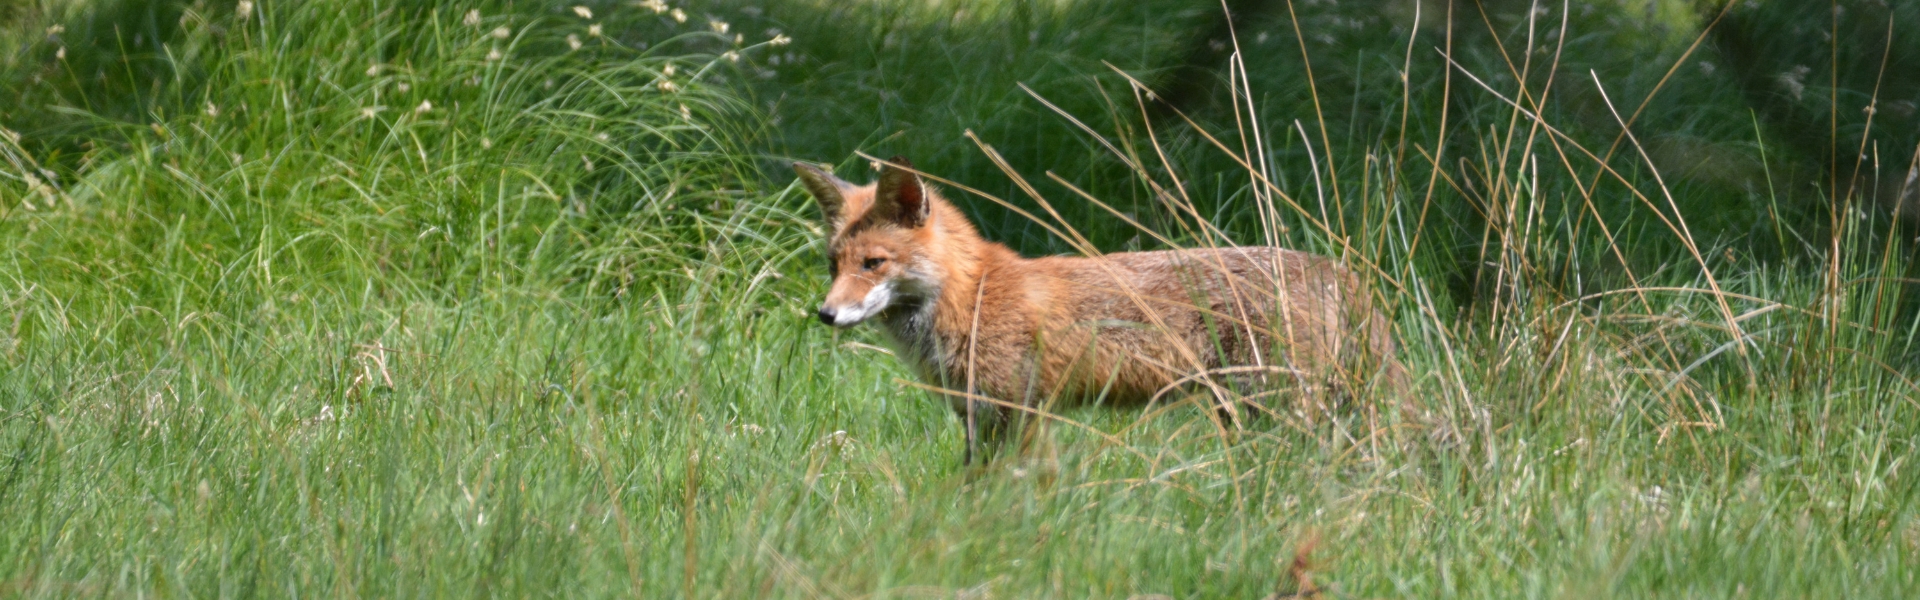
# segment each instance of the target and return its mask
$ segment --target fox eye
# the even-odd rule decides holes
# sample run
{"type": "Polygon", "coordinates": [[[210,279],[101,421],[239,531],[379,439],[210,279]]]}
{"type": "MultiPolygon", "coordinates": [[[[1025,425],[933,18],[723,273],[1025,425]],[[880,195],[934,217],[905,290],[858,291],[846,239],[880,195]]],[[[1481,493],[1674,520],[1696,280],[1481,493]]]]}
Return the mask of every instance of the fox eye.
{"type": "Polygon", "coordinates": [[[872,270],[883,264],[886,260],[885,258],[875,257],[871,257],[864,260],[862,266],[864,270],[872,270]]]}

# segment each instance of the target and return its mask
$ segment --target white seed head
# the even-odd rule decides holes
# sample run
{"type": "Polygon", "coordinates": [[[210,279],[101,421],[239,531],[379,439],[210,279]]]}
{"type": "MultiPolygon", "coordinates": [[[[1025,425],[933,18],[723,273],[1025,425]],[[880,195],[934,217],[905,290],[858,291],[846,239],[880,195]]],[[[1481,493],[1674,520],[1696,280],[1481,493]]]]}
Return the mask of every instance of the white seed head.
{"type": "Polygon", "coordinates": [[[741,45],[744,41],[744,34],[736,33],[733,38],[733,42],[736,46],[741,45]]]}
{"type": "Polygon", "coordinates": [[[479,10],[473,9],[465,13],[462,23],[467,26],[478,26],[481,22],[481,15],[479,10]]]}
{"type": "Polygon", "coordinates": [[[722,58],[730,62],[735,63],[739,61],[740,57],[739,53],[734,51],[729,51],[722,54],[722,58]]]}
{"type": "Polygon", "coordinates": [[[730,28],[730,24],[724,21],[716,20],[709,20],[709,25],[712,30],[717,33],[727,33],[730,28]]]}
{"type": "Polygon", "coordinates": [[[396,85],[396,90],[401,93],[405,93],[410,91],[411,87],[409,83],[405,82],[401,82],[396,85]]]}
{"type": "Polygon", "coordinates": [[[491,35],[497,39],[505,39],[511,36],[512,32],[511,29],[505,26],[501,26],[492,30],[491,35]]]}
{"type": "Polygon", "coordinates": [[[569,34],[566,39],[569,46],[572,50],[579,50],[583,45],[579,37],[573,34],[569,34]]]}
{"type": "Polygon", "coordinates": [[[250,0],[241,0],[236,6],[235,11],[235,15],[238,20],[244,21],[249,19],[254,7],[254,3],[250,0]]]}
{"type": "Polygon", "coordinates": [[[604,143],[610,141],[610,137],[606,132],[598,133],[594,136],[596,140],[604,143]]]}
{"type": "Polygon", "coordinates": [[[379,64],[370,65],[365,72],[366,76],[371,77],[379,75],[381,68],[379,64]]]}
{"type": "Polygon", "coordinates": [[[492,139],[483,137],[480,141],[481,147],[484,149],[488,149],[492,148],[493,144],[492,139]]]}
{"type": "Polygon", "coordinates": [[[56,60],[64,60],[67,54],[66,49],[63,45],[56,50],[55,56],[56,60]]]}
{"type": "Polygon", "coordinates": [[[589,19],[593,18],[593,14],[590,8],[583,5],[577,5],[572,7],[572,11],[581,18],[585,19],[589,19]]]}
{"type": "Polygon", "coordinates": [[[661,0],[646,0],[636,3],[636,6],[652,10],[655,14],[666,13],[669,7],[661,0]]]}
{"type": "Polygon", "coordinates": [[[57,35],[65,31],[64,25],[55,24],[46,28],[46,34],[49,36],[57,35]]]}
{"type": "Polygon", "coordinates": [[[218,106],[211,102],[207,102],[205,109],[205,113],[210,117],[218,117],[220,113],[218,106]]]}
{"type": "Polygon", "coordinates": [[[417,114],[423,114],[432,110],[433,106],[430,100],[424,100],[421,104],[416,107],[414,112],[417,114]]]}
{"type": "Polygon", "coordinates": [[[679,106],[680,114],[684,120],[691,121],[691,112],[688,106],[682,103],[679,106]]]}
{"type": "Polygon", "coordinates": [[[768,44],[775,47],[782,46],[789,44],[792,40],[790,37],[784,34],[778,34],[769,41],[768,44]]]}
{"type": "Polygon", "coordinates": [[[676,71],[675,64],[669,63],[662,68],[662,74],[667,77],[671,77],[675,75],[676,71]]]}
{"type": "Polygon", "coordinates": [[[678,23],[685,23],[688,17],[684,10],[677,8],[671,9],[671,17],[678,23]]]}
{"type": "Polygon", "coordinates": [[[658,84],[659,89],[664,92],[674,92],[678,90],[678,86],[670,80],[666,80],[662,79],[658,84]]]}
{"type": "Polygon", "coordinates": [[[497,48],[493,48],[484,58],[488,61],[497,61],[503,59],[503,55],[497,48]]]}
{"type": "Polygon", "coordinates": [[[594,37],[600,37],[603,33],[602,25],[598,24],[589,25],[588,32],[589,36],[594,37]]]}

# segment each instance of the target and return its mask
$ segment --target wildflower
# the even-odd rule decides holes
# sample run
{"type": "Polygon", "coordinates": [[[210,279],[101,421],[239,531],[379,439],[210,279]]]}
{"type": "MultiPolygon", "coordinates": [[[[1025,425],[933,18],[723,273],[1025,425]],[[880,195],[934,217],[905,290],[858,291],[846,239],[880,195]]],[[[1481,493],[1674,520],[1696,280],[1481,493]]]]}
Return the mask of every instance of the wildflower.
{"type": "Polygon", "coordinates": [[[494,28],[491,33],[492,36],[497,39],[505,39],[511,36],[512,30],[505,26],[494,28]]]}
{"type": "Polygon", "coordinates": [[[671,17],[678,23],[685,23],[688,17],[684,10],[677,8],[671,9],[671,17]]]}
{"type": "Polygon", "coordinates": [[[484,137],[480,141],[482,149],[491,149],[493,145],[492,139],[484,137]]]}
{"type": "Polygon", "coordinates": [[[656,14],[664,13],[668,11],[667,5],[661,0],[646,0],[636,3],[636,6],[652,10],[656,14]]]}
{"type": "Polygon", "coordinates": [[[730,25],[726,22],[718,20],[709,20],[709,26],[714,32],[723,34],[728,32],[730,25]]]}
{"type": "Polygon", "coordinates": [[[776,34],[768,43],[769,45],[777,47],[786,45],[791,43],[792,39],[784,34],[776,34]]]}
{"type": "Polygon", "coordinates": [[[249,19],[255,4],[250,0],[241,0],[236,6],[235,11],[235,15],[238,20],[245,21],[249,19]]]}
{"type": "Polygon", "coordinates": [[[488,61],[496,61],[502,59],[503,57],[502,53],[497,48],[493,48],[484,58],[488,61]]]}
{"type": "Polygon", "coordinates": [[[220,112],[218,106],[211,102],[207,102],[205,112],[210,117],[218,117],[220,112]]]}
{"type": "Polygon", "coordinates": [[[671,77],[675,75],[676,71],[674,64],[669,63],[664,66],[662,70],[662,74],[666,77],[671,77]]]}
{"type": "Polygon", "coordinates": [[[481,22],[480,10],[474,9],[468,11],[463,18],[462,23],[467,26],[478,26],[481,22]]]}
{"type": "Polygon", "coordinates": [[[603,34],[603,30],[601,24],[594,24],[589,26],[588,33],[590,37],[599,37],[603,34]]]}
{"type": "Polygon", "coordinates": [[[55,56],[56,60],[64,60],[66,56],[66,49],[63,45],[57,49],[55,56]]]}
{"type": "Polygon", "coordinates": [[[1804,65],[1797,65],[1791,69],[1776,76],[1781,87],[1796,101],[1801,100],[1806,88],[1803,79],[1810,73],[1811,69],[1804,65]]]}
{"type": "Polygon", "coordinates": [[[722,54],[722,58],[730,62],[737,63],[740,58],[738,52],[733,51],[729,51],[722,54]]]}
{"type": "Polygon", "coordinates": [[[593,14],[590,8],[583,5],[577,5],[572,7],[572,11],[581,18],[585,19],[589,19],[593,18],[593,14]]]}
{"type": "Polygon", "coordinates": [[[583,44],[577,35],[569,34],[566,39],[567,43],[572,50],[579,50],[583,44]]]}
{"type": "Polygon", "coordinates": [[[416,107],[414,112],[417,114],[423,114],[433,109],[433,106],[429,100],[424,100],[420,105],[416,107]]]}
{"type": "Polygon", "coordinates": [[[733,38],[733,42],[736,46],[742,44],[744,41],[744,35],[742,34],[736,33],[733,38]]]}
{"type": "Polygon", "coordinates": [[[670,80],[666,80],[662,79],[658,84],[659,89],[664,92],[674,92],[678,90],[678,88],[676,84],[670,80]]]}

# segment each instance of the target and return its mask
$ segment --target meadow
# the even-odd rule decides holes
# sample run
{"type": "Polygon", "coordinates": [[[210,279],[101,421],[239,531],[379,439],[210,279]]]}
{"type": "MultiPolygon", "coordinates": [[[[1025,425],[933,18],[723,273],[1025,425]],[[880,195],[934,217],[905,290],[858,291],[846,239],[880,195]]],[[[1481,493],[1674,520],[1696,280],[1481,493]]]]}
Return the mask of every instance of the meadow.
{"type": "Polygon", "coordinates": [[[43,0],[0,11],[0,309],[0,596],[110,596],[1019,598],[1908,597],[1920,589],[1920,413],[1912,252],[1913,90],[1885,66],[1920,55],[1918,6],[1848,2],[1853,28],[1890,33],[1863,54],[1815,44],[1746,61],[1709,35],[1719,26],[1786,39],[1802,16],[1772,4],[1629,0],[1514,8],[1518,2],[1278,3],[1209,39],[1220,5],[1187,1],[537,2],[43,0]],[[1271,242],[1335,256],[1367,276],[1393,316],[1417,402],[1258,418],[1230,437],[1190,403],[1148,413],[1081,408],[1049,414],[1022,453],[964,468],[958,419],[864,330],[834,331],[813,317],[827,277],[816,210],[786,165],[805,159],[866,180],[871,158],[900,154],[937,177],[987,234],[1031,255],[1271,242]],[[1191,77],[1176,62],[1193,54],[1210,68],[1191,77]]]}

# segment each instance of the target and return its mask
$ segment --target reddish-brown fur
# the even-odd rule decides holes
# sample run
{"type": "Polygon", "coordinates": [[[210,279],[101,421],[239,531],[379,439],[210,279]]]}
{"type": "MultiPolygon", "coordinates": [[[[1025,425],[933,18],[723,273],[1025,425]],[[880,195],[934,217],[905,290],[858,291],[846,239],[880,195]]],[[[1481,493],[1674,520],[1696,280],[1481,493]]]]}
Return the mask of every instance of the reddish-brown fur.
{"type": "MultiPolygon", "coordinates": [[[[1023,258],[1003,245],[983,239],[962,214],[908,170],[887,166],[876,183],[858,187],[798,162],[794,168],[819,203],[831,231],[827,245],[834,279],[820,311],[822,320],[843,327],[877,317],[898,355],[929,383],[961,391],[971,382],[978,395],[1029,406],[1053,399],[1076,402],[1100,399],[1115,405],[1140,405],[1190,376],[1223,367],[1266,366],[1236,373],[1294,374],[1267,382],[1313,389],[1330,383],[1346,391],[1378,380],[1395,389],[1405,386],[1389,324],[1354,275],[1329,258],[1285,249],[1258,247],[1120,253],[1094,257],[1023,258]]],[[[1004,419],[1004,411],[988,409],[990,425],[1004,419]]],[[[954,396],[956,411],[964,408],[962,397],[954,396]]]]}

